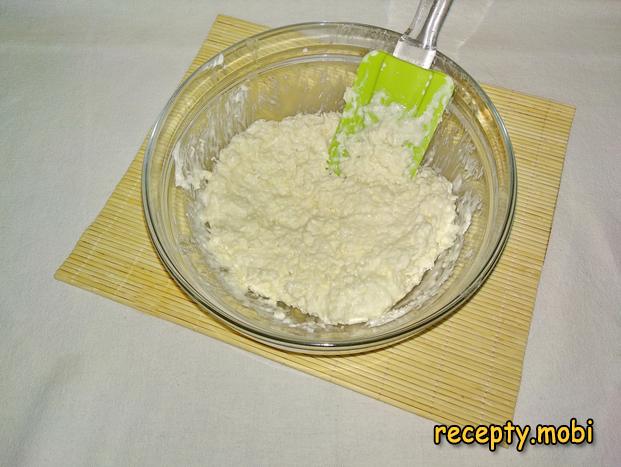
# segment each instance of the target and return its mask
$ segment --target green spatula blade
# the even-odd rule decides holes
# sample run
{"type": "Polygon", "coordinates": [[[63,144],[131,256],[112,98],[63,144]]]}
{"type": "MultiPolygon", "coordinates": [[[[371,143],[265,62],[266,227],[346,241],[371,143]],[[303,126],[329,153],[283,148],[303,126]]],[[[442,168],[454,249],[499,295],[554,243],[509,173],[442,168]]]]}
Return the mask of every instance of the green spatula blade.
{"type": "Polygon", "coordinates": [[[387,105],[396,103],[403,107],[404,112],[408,112],[417,117],[425,116],[424,136],[421,141],[409,142],[405,144],[412,152],[411,176],[415,175],[433,135],[441,119],[449,99],[453,92],[454,84],[452,79],[439,71],[426,69],[402,60],[382,51],[372,51],[364,57],[359,66],[352,90],[351,98],[347,99],[343,114],[329,148],[328,166],[336,175],[340,175],[340,161],[348,155],[343,143],[347,137],[365,128],[363,108],[370,103],[374,96],[380,96],[382,104],[387,105]]]}

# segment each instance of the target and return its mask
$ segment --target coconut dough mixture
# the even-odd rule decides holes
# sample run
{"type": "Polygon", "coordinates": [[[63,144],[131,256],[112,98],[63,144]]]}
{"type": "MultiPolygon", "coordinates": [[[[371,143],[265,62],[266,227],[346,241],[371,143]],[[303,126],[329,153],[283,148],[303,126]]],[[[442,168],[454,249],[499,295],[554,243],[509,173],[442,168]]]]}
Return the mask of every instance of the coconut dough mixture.
{"type": "Polygon", "coordinates": [[[424,272],[431,268],[439,254],[455,242],[458,231],[456,223],[456,201],[450,182],[429,168],[421,168],[413,179],[409,174],[411,154],[403,144],[421,133],[420,123],[413,119],[404,119],[402,113],[387,108],[384,115],[347,143],[348,158],[341,160],[342,176],[336,176],[327,170],[328,147],[341,115],[336,113],[298,115],[279,121],[258,121],[232,139],[229,145],[221,151],[214,171],[204,174],[208,182],[200,193],[201,221],[207,223],[210,233],[205,246],[210,256],[224,271],[224,280],[241,293],[250,291],[275,303],[280,301],[333,324],[352,324],[377,319],[420,282],[424,272]]]}

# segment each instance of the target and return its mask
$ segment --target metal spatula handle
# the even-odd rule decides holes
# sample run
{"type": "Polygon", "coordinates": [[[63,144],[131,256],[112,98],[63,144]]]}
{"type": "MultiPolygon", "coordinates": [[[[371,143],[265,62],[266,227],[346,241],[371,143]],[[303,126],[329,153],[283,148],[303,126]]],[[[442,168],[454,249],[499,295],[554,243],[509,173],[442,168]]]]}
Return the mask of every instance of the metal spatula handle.
{"type": "Polygon", "coordinates": [[[415,16],[410,26],[401,37],[398,42],[393,53],[396,57],[418,65],[426,69],[430,68],[436,53],[436,46],[437,38],[452,3],[452,0],[420,0],[415,16]]]}

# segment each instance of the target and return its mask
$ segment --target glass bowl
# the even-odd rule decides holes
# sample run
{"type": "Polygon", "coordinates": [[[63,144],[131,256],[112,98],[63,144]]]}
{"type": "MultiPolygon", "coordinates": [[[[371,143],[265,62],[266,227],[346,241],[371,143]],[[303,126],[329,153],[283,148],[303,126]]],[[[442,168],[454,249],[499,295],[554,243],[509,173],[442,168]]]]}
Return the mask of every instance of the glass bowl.
{"type": "Polygon", "coordinates": [[[399,341],[421,332],[458,309],[482,284],[494,267],[506,242],[513,217],[516,195],[516,169],[511,144],[502,120],[488,97],[475,81],[451,59],[438,52],[433,67],[450,75],[456,83],[455,95],[428,151],[426,162],[452,181],[458,200],[458,218],[470,226],[453,248],[442,254],[416,287],[387,314],[390,318],[374,325],[326,325],[307,315],[285,306],[275,311],[266,307],[262,299],[251,294],[241,297],[231,292],[221,273],[210,266],[198,244],[205,226],[196,225],[194,215],[198,180],[192,180],[192,169],[211,170],[217,162],[218,152],[237,134],[259,119],[278,120],[301,112],[310,113],[342,110],[344,89],[352,83],[358,63],[370,49],[392,51],[400,33],[373,26],[349,23],[307,23],[270,30],[233,45],[204,64],[177,89],[163,110],[150,134],[143,167],[142,188],[145,215],[153,243],[164,265],[183,290],[204,310],[242,334],[278,348],[306,353],[337,354],[373,350],[399,341]]]}

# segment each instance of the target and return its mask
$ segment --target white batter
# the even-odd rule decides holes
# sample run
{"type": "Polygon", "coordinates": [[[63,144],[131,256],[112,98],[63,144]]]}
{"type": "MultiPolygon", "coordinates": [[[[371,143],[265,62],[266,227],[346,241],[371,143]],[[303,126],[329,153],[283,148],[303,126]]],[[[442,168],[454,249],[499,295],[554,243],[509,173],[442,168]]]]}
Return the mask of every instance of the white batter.
{"type": "Polygon", "coordinates": [[[420,168],[415,179],[408,174],[410,155],[403,145],[416,129],[416,123],[402,120],[398,112],[389,112],[347,144],[347,150],[351,157],[340,162],[343,176],[338,177],[328,172],[326,163],[329,143],[339,120],[339,114],[297,115],[279,122],[258,120],[244,132],[234,137],[227,148],[222,150],[215,171],[207,174],[208,184],[200,195],[205,206],[201,219],[209,224],[211,233],[206,246],[213,257],[227,272],[224,277],[234,287],[243,292],[249,290],[276,303],[280,301],[313,315],[328,323],[353,324],[375,319],[391,307],[419,283],[425,271],[431,268],[438,255],[453,244],[457,235],[455,197],[451,192],[451,183],[428,168],[420,168]]]}

